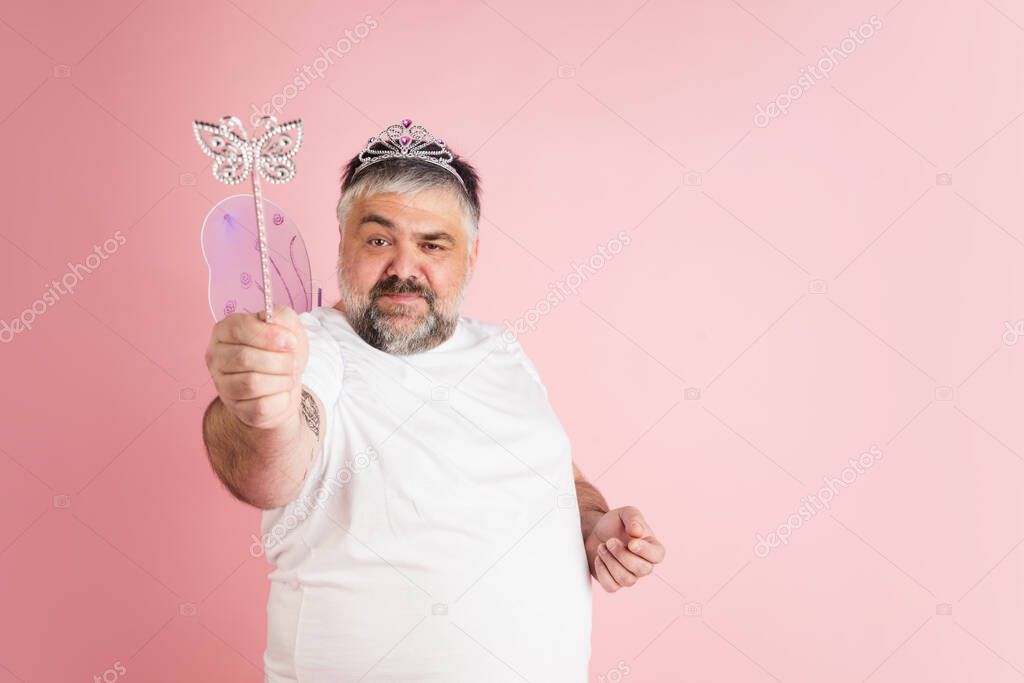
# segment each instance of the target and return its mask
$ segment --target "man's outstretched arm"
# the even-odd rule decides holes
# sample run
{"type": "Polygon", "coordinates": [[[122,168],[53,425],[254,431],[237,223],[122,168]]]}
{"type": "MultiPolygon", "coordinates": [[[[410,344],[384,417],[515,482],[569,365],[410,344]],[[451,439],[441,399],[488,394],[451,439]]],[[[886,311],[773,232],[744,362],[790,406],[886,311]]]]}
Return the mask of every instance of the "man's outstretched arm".
{"type": "Polygon", "coordinates": [[[292,419],[274,429],[261,429],[248,426],[229,412],[219,396],[212,401],[203,416],[203,439],[211,466],[218,477],[235,498],[262,510],[284,506],[296,496],[303,483],[321,442],[320,418],[323,413],[319,398],[301,386],[301,409],[292,419]]]}
{"type": "Polygon", "coordinates": [[[602,494],[593,484],[588,481],[573,461],[574,478],[580,513],[581,526],[588,563],[592,575],[607,592],[614,592],[620,588],[634,585],[639,579],[653,571],[653,566],[664,559],[666,551],[636,507],[626,506],[610,510],[602,494]]]}
{"type": "Polygon", "coordinates": [[[319,398],[305,388],[300,380],[308,358],[308,339],[298,314],[290,308],[277,305],[272,323],[263,322],[262,311],[258,314],[235,313],[218,322],[213,328],[205,358],[218,394],[205,413],[202,426],[203,438],[213,470],[236,498],[261,509],[280,508],[298,495],[309,467],[322,443],[324,410],[319,398]]]}

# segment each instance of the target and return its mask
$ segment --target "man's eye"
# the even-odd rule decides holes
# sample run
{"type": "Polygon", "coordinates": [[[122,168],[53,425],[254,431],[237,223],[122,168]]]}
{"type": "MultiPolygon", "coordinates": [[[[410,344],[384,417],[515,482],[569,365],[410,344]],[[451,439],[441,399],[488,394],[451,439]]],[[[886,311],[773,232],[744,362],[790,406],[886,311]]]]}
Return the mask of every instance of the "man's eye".
{"type": "Polygon", "coordinates": [[[383,242],[387,241],[382,238],[372,238],[368,241],[370,241],[370,243],[379,242],[383,242]]]}
{"type": "Polygon", "coordinates": [[[443,248],[441,245],[434,243],[426,243],[427,248],[428,247],[436,247],[436,249],[429,249],[432,250],[443,250],[443,248]]]}

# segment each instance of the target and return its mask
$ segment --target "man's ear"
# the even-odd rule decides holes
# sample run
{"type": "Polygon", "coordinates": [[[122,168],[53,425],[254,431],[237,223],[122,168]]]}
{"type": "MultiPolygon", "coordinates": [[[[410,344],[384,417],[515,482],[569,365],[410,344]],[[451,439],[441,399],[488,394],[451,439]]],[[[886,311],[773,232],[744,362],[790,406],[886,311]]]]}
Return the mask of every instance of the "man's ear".
{"type": "Polygon", "coordinates": [[[477,235],[470,253],[469,264],[469,271],[467,275],[467,279],[471,278],[473,273],[475,272],[475,265],[477,260],[480,240],[480,236],[477,235]]]}

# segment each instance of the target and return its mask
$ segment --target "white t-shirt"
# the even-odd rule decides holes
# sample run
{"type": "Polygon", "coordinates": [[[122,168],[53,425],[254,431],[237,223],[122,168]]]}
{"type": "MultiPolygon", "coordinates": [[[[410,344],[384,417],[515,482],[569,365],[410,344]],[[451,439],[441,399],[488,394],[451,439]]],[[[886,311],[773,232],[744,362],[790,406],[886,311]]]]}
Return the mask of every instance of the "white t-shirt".
{"type": "Polygon", "coordinates": [[[298,498],[287,506],[263,512],[262,535],[267,559],[272,563],[265,670],[267,682],[328,683],[398,681],[582,683],[587,679],[591,629],[591,589],[573,480],[570,442],[548,400],[546,388],[517,340],[503,336],[502,327],[462,316],[452,337],[427,352],[403,356],[385,353],[364,342],[337,308],[320,307],[299,316],[309,338],[309,360],[301,381],[322,400],[326,410],[324,448],[317,454],[298,498]]]}

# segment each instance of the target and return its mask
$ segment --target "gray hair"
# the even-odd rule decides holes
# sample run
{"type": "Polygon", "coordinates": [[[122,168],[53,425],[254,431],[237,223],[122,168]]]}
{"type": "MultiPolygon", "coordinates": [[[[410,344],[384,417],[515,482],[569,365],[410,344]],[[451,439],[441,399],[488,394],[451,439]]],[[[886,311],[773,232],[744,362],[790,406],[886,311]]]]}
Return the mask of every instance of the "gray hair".
{"type": "Polygon", "coordinates": [[[355,170],[360,164],[358,155],[352,158],[346,166],[342,181],[342,189],[336,210],[342,242],[344,237],[347,218],[353,204],[358,200],[377,193],[415,194],[427,190],[440,187],[446,187],[455,194],[462,209],[463,223],[468,237],[467,248],[467,259],[478,236],[480,215],[480,181],[476,169],[452,151],[453,159],[451,165],[459,174],[465,185],[449,171],[434,164],[411,158],[392,158],[372,164],[357,174],[355,170]]]}

